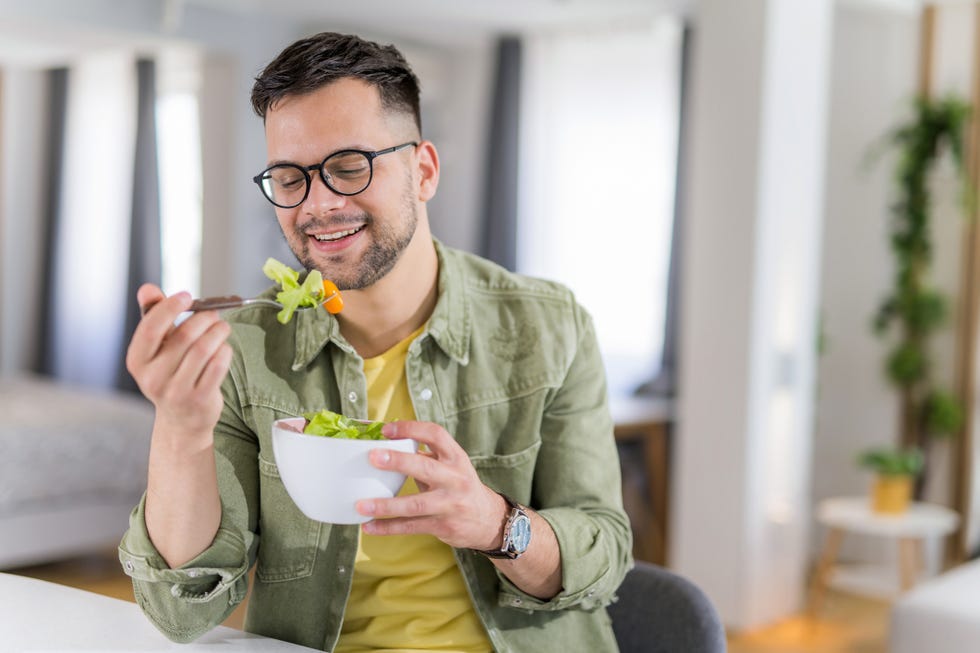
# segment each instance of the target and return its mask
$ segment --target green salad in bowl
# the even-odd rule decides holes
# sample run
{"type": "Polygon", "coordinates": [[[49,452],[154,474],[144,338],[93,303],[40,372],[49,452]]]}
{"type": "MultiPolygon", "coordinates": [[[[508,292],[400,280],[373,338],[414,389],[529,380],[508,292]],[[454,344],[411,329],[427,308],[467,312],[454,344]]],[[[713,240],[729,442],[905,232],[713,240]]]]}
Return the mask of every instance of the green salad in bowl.
{"type": "Polygon", "coordinates": [[[386,440],[381,431],[384,423],[377,421],[373,422],[369,421],[356,420],[328,410],[323,410],[313,413],[304,413],[303,417],[308,421],[303,430],[304,434],[347,439],[372,440],[386,440]]]}
{"type": "Polygon", "coordinates": [[[302,513],[314,520],[338,524],[362,523],[371,519],[355,511],[357,500],[371,498],[389,498],[397,495],[407,476],[398,472],[376,468],[368,461],[371,449],[383,448],[408,453],[417,453],[419,444],[413,439],[387,439],[381,432],[383,422],[361,421],[327,410],[317,412],[275,421],[272,426],[272,442],[277,472],[287,492],[302,513]]]}

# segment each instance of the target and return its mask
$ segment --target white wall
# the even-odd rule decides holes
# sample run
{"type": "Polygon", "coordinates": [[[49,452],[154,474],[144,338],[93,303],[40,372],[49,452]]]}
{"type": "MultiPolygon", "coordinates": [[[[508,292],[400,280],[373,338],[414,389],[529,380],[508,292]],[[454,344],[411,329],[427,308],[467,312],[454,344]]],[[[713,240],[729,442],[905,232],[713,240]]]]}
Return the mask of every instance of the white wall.
{"type": "Polygon", "coordinates": [[[873,144],[899,119],[915,86],[917,22],[916,14],[843,4],[838,4],[835,21],[826,187],[826,216],[823,235],[822,288],[820,305],[827,351],[820,357],[816,420],[814,429],[813,488],[814,501],[843,494],[860,494],[867,491],[868,475],[855,466],[856,453],[867,446],[895,442],[898,408],[894,392],[885,383],[883,373],[884,345],[873,336],[872,319],[892,277],[892,264],[887,246],[889,200],[895,157],[888,154],[869,167],[867,160],[873,144]]]}
{"type": "Polygon", "coordinates": [[[435,142],[440,158],[441,171],[439,191],[429,204],[428,210],[433,234],[448,245],[476,252],[480,241],[485,200],[484,189],[491,92],[494,74],[495,43],[487,38],[478,38],[463,46],[424,46],[396,41],[420,78],[423,137],[435,142]]]}
{"type": "Polygon", "coordinates": [[[819,235],[822,218],[827,89],[831,20],[830,6],[821,0],[756,0],[733,3],[722,0],[705,0],[697,5],[691,86],[690,163],[687,171],[689,208],[683,238],[678,398],[671,552],[672,566],[699,583],[713,598],[726,625],[748,629],[789,615],[800,607],[808,561],[807,537],[811,524],[808,490],[814,377],[819,235]]]}

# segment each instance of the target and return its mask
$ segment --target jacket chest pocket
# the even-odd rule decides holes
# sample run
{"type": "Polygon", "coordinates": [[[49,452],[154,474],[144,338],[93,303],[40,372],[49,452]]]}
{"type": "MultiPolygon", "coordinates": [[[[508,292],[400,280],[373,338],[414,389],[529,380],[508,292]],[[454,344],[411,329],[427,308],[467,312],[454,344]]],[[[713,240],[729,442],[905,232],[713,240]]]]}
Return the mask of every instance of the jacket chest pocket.
{"type": "Polygon", "coordinates": [[[312,574],[316,556],[321,524],[306,517],[290,498],[280,478],[277,466],[259,456],[260,485],[260,510],[257,579],[263,582],[280,582],[306,577],[312,574]]]}
{"type": "Polygon", "coordinates": [[[482,482],[490,488],[503,493],[520,502],[527,503],[531,496],[533,476],[538,452],[541,443],[538,441],[514,453],[470,456],[470,459],[482,482]]]}

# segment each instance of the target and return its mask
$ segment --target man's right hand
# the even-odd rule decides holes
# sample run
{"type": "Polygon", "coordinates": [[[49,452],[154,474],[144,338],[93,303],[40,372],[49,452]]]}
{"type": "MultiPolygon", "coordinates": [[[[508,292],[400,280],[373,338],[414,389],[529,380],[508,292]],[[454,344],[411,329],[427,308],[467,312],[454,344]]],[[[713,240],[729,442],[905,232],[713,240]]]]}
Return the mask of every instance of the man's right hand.
{"type": "Polygon", "coordinates": [[[231,327],[213,311],[198,312],[176,326],[177,317],[191,306],[191,297],[185,292],[166,297],[158,287],[148,284],[138,290],[137,299],[144,313],[129,345],[126,360],[127,367],[143,393],[157,408],[151,441],[145,513],[147,531],[155,547],[171,567],[177,567],[197,556],[211,544],[220,524],[221,506],[216,472],[213,433],[223,407],[221,384],[229,369],[232,353],[227,341],[231,327]]]}
{"type": "Polygon", "coordinates": [[[229,369],[232,353],[227,341],[231,327],[213,311],[198,312],[176,326],[174,321],[192,304],[189,293],[178,293],[167,298],[156,285],[144,284],[138,291],[137,300],[145,314],[133,334],[126,357],[127,368],[142,392],[156,406],[158,426],[163,426],[169,431],[202,436],[211,434],[220,416],[223,404],[220,386],[229,369]]]}

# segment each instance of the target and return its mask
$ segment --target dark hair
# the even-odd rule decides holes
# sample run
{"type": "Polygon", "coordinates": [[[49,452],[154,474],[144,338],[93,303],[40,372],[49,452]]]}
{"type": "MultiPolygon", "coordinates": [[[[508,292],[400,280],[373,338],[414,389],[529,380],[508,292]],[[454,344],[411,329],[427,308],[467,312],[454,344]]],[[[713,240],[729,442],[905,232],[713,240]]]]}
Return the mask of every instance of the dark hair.
{"type": "Polygon", "coordinates": [[[418,79],[401,53],[392,45],[383,46],[356,36],[329,32],[323,32],[300,40],[287,47],[256,77],[251,96],[252,108],[264,120],[268,110],[285,97],[309,93],[342,78],[354,78],[363,80],[378,88],[383,109],[410,114],[421,133],[418,79]]]}

